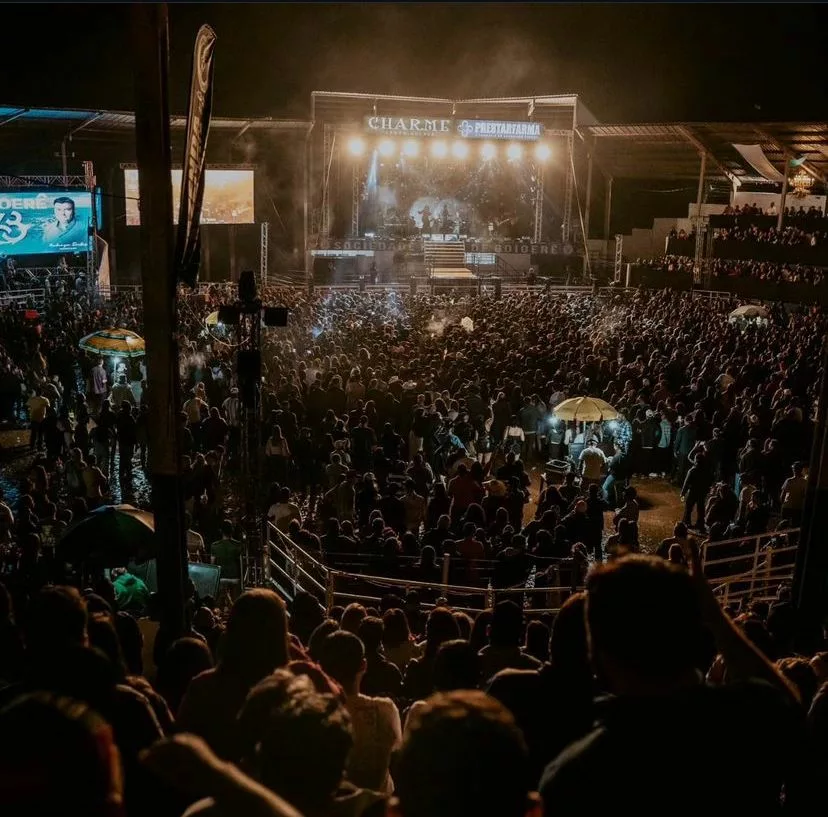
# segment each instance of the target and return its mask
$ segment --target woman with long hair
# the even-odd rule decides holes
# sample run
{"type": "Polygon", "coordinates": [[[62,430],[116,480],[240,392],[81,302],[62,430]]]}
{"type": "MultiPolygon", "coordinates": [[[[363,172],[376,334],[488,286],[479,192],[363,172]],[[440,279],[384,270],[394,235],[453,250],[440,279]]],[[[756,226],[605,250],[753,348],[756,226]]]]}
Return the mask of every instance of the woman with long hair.
{"type": "Polygon", "coordinates": [[[382,641],[386,659],[393,664],[403,673],[411,660],[420,657],[422,650],[417,644],[410,630],[409,623],[404,611],[396,608],[385,611],[383,618],[383,632],[382,641]]]}
{"type": "Polygon", "coordinates": [[[235,760],[237,752],[236,717],[249,691],[255,684],[278,668],[286,666],[289,661],[288,625],[285,604],[275,592],[260,588],[245,592],[234,603],[229,615],[223,641],[220,646],[218,665],[195,678],[190,685],[182,701],[177,720],[178,729],[200,735],[221,758],[235,760]]]}
{"type": "Polygon", "coordinates": [[[450,610],[446,608],[436,608],[430,614],[426,623],[424,651],[421,658],[411,660],[405,674],[403,693],[405,697],[411,700],[426,699],[433,692],[433,677],[435,661],[440,645],[447,641],[458,639],[460,634],[459,627],[450,610]]]}

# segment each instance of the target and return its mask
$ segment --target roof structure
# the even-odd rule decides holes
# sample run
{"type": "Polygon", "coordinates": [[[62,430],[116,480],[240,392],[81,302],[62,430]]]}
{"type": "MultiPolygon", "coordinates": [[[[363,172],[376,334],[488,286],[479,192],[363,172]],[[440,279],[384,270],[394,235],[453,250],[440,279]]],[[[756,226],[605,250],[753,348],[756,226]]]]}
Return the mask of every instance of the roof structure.
{"type": "Polygon", "coordinates": [[[828,123],[670,123],[662,124],[605,125],[595,124],[579,129],[579,135],[594,144],[594,161],[606,175],[616,178],[695,180],[700,174],[701,152],[707,153],[706,177],[726,179],[735,184],[766,182],[733,146],[737,144],[759,145],[769,161],[781,172],[787,159],[804,159],[802,169],[824,185],[828,176],[828,123]]]}
{"type": "MultiPolygon", "coordinates": [[[[406,116],[442,116],[447,118],[532,119],[543,123],[547,131],[574,131],[584,141],[592,144],[595,164],[608,177],[647,180],[698,180],[702,152],[707,153],[706,175],[710,179],[727,180],[733,184],[766,182],[732,145],[737,144],[759,145],[769,161],[781,172],[787,159],[804,159],[800,167],[823,185],[828,183],[828,122],[754,123],[692,123],[600,124],[575,94],[483,99],[452,99],[315,91],[311,98],[311,120],[213,117],[210,128],[232,140],[250,132],[271,133],[284,132],[307,133],[314,119],[332,124],[357,124],[363,116],[379,113],[406,116]]],[[[43,108],[0,105],[0,141],[29,138],[33,132],[53,138],[79,140],[106,140],[132,137],[135,125],[134,112],[43,108]]],[[[186,128],[186,116],[171,116],[172,133],[182,135],[186,128]]]]}
{"type": "Polygon", "coordinates": [[[598,122],[575,94],[549,95],[525,97],[458,99],[402,96],[322,91],[314,91],[311,96],[311,119],[333,125],[359,125],[364,116],[383,115],[433,117],[458,119],[529,120],[541,122],[548,131],[572,132],[578,124],[589,125],[598,122]]]}
{"type": "MultiPolygon", "coordinates": [[[[63,132],[75,139],[109,137],[120,135],[132,136],[135,126],[135,116],[133,112],[18,107],[12,106],[0,106],[0,137],[5,133],[3,129],[13,124],[15,130],[47,129],[54,132],[63,132]]],[[[311,122],[300,120],[287,120],[267,118],[234,118],[212,117],[211,128],[231,136],[238,137],[249,131],[292,131],[307,132],[311,122]]],[[[173,115],[170,119],[171,131],[186,131],[186,116],[173,115]]]]}

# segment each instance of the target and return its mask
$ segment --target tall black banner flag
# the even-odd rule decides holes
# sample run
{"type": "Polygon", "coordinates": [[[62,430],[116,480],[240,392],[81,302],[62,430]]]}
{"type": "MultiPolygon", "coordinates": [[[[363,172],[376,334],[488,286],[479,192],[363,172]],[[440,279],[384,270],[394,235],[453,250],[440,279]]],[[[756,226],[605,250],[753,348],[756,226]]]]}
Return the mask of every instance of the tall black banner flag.
{"type": "Polygon", "coordinates": [[[197,35],[194,51],[188,113],[175,258],[176,276],[192,287],[197,284],[201,250],[200,241],[200,221],[205,181],[206,151],[211,115],[214,66],[214,52],[216,36],[210,25],[203,25],[197,35]]]}

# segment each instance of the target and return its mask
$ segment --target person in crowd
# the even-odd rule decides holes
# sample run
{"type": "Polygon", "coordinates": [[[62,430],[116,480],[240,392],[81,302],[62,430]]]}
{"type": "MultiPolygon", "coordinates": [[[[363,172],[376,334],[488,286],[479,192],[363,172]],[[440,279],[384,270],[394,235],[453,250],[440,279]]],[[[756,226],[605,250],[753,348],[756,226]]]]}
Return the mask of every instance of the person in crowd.
{"type": "Polygon", "coordinates": [[[523,817],[538,813],[540,808],[528,762],[528,752],[522,735],[506,708],[480,691],[469,690],[436,694],[413,715],[400,750],[395,797],[391,809],[403,817],[455,817],[459,814],[473,814],[479,817],[523,817]]]}
{"type": "Polygon", "coordinates": [[[232,606],[227,622],[227,627],[220,659],[215,669],[207,670],[192,681],[181,703],[177,721],[178,729],[201,735],[219,756],[229,759],[237,757],[238,747],[237,742],[236,719],[244,699],[253,685],[276,669],[286,665],[289,659],[287,618],[285,605],[276,593],[262,588],[244,592],[232,606]]]}
{"type": "Polygon", "coordinates": [[[783,522],[787,525],[796,526],[803,512],[807,487],[807,479],[804,475],[803,463],[796,461],[791,467],[791,476],[786,479],[782,485],[779,497],[783,522]]]}
{"type": "Polygon", "coordinates": [[[393,699],[399,698],[402,688],[402,675],[398,667],[386,659],[382,647],[384,630],[383,619],[369,616],[365,618],[359,626],[358,635],[365,649],[366,669],[361,681],[360,690],[362,694],[373,697],[385,697],[393,699]]]}
{"type": "Polygon", "coordinates": [[[392,751],[401,743],[401,724],[399,712],[392,699],[368,697],[360,692],[360,687],[367,668],[364,646],[358,637],[351,633],[340,631],[327,636],[321,648],[321,668],[342,687],[354,730],[354,747],[347,761],[348,778],[357,786],[380,792],[389,792],[394,789],[389,770],[392,751]]]}
{"type": "Polygon", "coordinates": [[[587,621],[592,662],[602,685],[615,696],[612,706],[600,715],[595,729],[582,740],[570,746],[547,767],[540,786],[546,810],[551,814],[576,800],[590,814],[617,807],[654,814],[664,802],[682,798],[682,810],[689,814],[713,802],[723,809],[736,808],[768,813],[777,809],[783,786],[794,800],[796,792],[798,748],[804,734],[797,710],[799,704],[796,692],[721,609],[701,571],[698,545],[692,546],[691,572],[652,557],[631,556],[594,570],[587,579],[587,621]],[[698,669],[703,660],[704,627],[711,629],[728,670],[725,686],[705,687],[698,669]],[[673,773],[678,766],[704,754],[707,772],[687,788],[673,773]],[[725,727],[749,738],[735,755],[710,736],[725,727]],[[646,787],[636,782],[635,759],[649,747],[659,749],[651,758],[646,787]],[[605,768],[610,778],[600,787],[585,785],[603,758],[612,759],[605,768]],[[761,722],[754,717],[757,710],[764,712],[761,722]],[[651,615],[654,604],[662,615],[651,615]]]}
{"type": "Polygon", "coordinates": [[[456,620],[448,609],[437,607],[429,614],[425,628],[425,639],[421,657],[413,657],[408,663],[404,677],[403,696],[410,700],[425,699],[432,693],[434,683],[434,667],[437,654],[441,643],[459,638],[459,627],[456,620]]]}
{"type": "Polygon", "coordinates": [[[541,662],[523,650],[521,644],[523,637],[523,618],[521,609],[513,600],[503,600],[495,606],[489,629],[489,644],[480,650],[482,677],[487,681],[504,668],[526,669],[540,669],[541,662]]]}

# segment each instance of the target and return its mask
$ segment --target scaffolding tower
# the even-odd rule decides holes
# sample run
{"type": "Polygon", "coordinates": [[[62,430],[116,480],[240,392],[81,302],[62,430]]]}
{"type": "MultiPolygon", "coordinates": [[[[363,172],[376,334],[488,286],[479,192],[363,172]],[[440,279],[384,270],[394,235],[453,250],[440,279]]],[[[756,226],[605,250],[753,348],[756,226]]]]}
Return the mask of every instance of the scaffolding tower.
{"type": "Polygon", "coordinates": [[[574,186],[574,141],[572,133],[567,133],[566,138],[566,152],[567,156],[566,163],[563,218],[562,227],[562,241],[565,243],[569,242],[571,237],[571,227],[572,209],[574,186]]]}
{"type": "Polygon", "coordinates": [[[538,243],[542,242],[543,224],[544,182],[544,170],[542,165],[538,164],[536,170],[534,213],[534,221],[533,242],[538,243]]]}
{"type": "Polygon", "coordinates": [[[614,262],[613,279],[616,284],[620,284],[623,270],[623,234],[615,234],[615,251],[614,262]]]}
{"type": "Polygon", "coordinates": [[[84,187],[89,191],[91,200],[91,222],[88,233],[88,247],[86,263],[86,279],[87,291],[91,297],[98,291],[97,272],[97,232],[98,220],[95,191],[96,185],[93,163],[89,161],[83,161],[84,175],[84,187]]]}
{"type": "Polygon", "coordinates": [[[267,285],[268,275],[269,247],[269,222],[262,222],[260,226],[260,285],[264,286],[267,285]]]}

